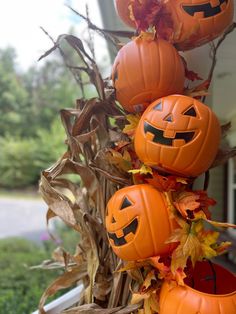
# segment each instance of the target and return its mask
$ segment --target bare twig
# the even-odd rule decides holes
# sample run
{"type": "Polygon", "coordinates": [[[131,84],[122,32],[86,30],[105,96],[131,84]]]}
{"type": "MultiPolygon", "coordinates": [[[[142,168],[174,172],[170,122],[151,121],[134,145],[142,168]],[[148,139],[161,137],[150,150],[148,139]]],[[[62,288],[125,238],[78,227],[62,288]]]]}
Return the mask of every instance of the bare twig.
{"type": "Polygon", "coordinates": [[[87,22],[89,28],[95,31],[102,36],[107,40],[112,43],[115,47],[119,49],[121,45],[120,41],[117,37],[132,38],[135,34],[134,32],[126,31],[117,31],[104,29],[100,28],[91,22],[89,18],[80,13],[74,9],[69,5],[66,5],[69,9],[73,11],[75,14],[79,16],[87,22]]]}
{"type": "MultiPolygon", "coordinates": [[[[226,38],[231,32],[233,32],[236,27],[236,23],[233,23],[225,32],[220,38],[215,46],[214,42],[213,44],[212,42],[211,51],[211,55],[212,63],[208,76],[207,80],[209,83],[209,88],[212,81],[213,76],[214,72],[217,62],[217,52],[219,48],[226,38]]],[[[202,100],[204,102],[205,102],[206,96],[204,96],[202,100]]]]}
{"type": "MultiPolygon", "coordinates": [[[[87,43],[88,47],[89,47],[92,54],[94,60],[95,60],[95,56],[94,41],[93,35],[89,26],[89,25],[88,23],[88,27],[89,41],[87,43]]],[[[89,11],[87,3],[86,6],[86,16],[88,21],[90,21],[89,15],[89,11]]]]}
{"type": "Polygon", "coordinates": [[[83,82],[80,72],[74,70],[67,61],[67,58],[63,50],[62,50],[58,41],[56,42],[48,32],[42,27],[39,28],[47,35],[54,45],[51,49],[52,50],[47,51],[44,55],[39,58],[39,60],[40,60],[48,55],[53,51],[56,49],[59,49],[59,51],[62,57],[64,63],[67,68],[69,68],[75,80],[78,84],[80,87],[82,94],[83,97],[85,97],[83,82]]]}

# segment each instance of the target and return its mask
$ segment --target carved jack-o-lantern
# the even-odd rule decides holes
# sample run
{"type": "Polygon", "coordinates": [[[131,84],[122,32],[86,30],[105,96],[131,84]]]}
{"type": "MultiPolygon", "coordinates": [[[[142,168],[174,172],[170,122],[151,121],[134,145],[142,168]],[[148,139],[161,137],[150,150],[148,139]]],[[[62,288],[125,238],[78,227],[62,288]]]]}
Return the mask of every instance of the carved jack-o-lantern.
{"type": "Polygon", "coordinates": [[[175,287],[167,282],[164,283],[161,290],[160,299],[160,310],[159,314],[169,314],[173,313],[184,314],[230,314],[236,313],[236,276],[217,264],[210,264],[207,262],[198,262],[196,265],[191,277],[186,280],[187,282],[185,286],[179,286],[175,287]]]}
{"type": "MultiPolygon", "coordinates": [[[[170,38],[173,42],[177,44],[177,49],[184,50],[192,49],[198,46],[200,46],[218,37],[233,21],[234,5],[234,0],[169,0],[164,4],[166,13],[168,14],[172,21],[173,25],[173,38],[170,38]]],[[[133,20],[131,20],[129,6],[133,2],[130,0],[116,0],[116,6],[118,14],[124,22],[130,26],[135,28],[135,24],[133,20]]],[[[139,7],[145,6],[149,0],[140,0],[139,7]]],[[[166,19],[166,15],[158,15],[157,19],[166,19]]],[[[162,24],[164,28],[165,24],[162,24]]],[[[157,32],[158,34],[158,27],[157,32]]]]}
{"type": "Polygon", "coordinates": [[[137,185],[131,186],[118,190],[109,201],[107,207],[106,226],[110,243],[115,253],[124,260],[137,260],[158,255],[164,255],[169,253],[174,249],[175,245],[171,244],[165,244],[165,242],[170,236],[172,232],[177,225],[175,221],[170,218],[164,194],[158,191],[150,185],[146,184],[137,185]]]}
{"type": "Polygon", "coordinates": [[[191,176],[195,177],[208,170],[215,158],[219,145],[221,133],[220,125],[217,118],[210,108],[195,99],[181,95],[171,95],[157,100],[150,105],[143,114],[139,122],[135,135],[135,150],[140,160],[150,166],[158,168],[170,173],[178,174],[186,176],[191,176]]]}
{"type": "Polygon", "coordinates": [[[112,78],[116,93],[116,98],[127,111],[132,112],[142,111],[154,100],[160,97],[176,93],[182,93],[184,86],[184,80],[185,80],[183,63],[176,49],[170,44],[163,40],[148,40],[139,38],[128,43],[119,51],[114,63],[112,73],[112,78]]]}
{"type": "Polygon", "coordinates": [[[191,49],[195,47],[200,46],[216,38],[232,23],[234,10],[233,0],[218,0],[214,1],[206,0],[170,0],[167,4],[168,10],[171,14],[174,25],[175,36],[174,41],[177,45],[178,49],[183,50],[191,49]]]}

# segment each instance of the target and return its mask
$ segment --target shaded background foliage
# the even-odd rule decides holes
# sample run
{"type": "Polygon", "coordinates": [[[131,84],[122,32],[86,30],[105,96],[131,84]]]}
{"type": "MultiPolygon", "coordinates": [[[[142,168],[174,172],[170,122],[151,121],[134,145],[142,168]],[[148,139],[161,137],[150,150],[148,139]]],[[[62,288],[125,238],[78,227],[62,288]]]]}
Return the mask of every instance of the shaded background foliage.
{"type": "MultiPolygon", "coordinates": [[[[60,56],[54,54],[53,58],[49,58],[43,66],[39,67],[32,67],[24,73],[20,72],[17,67],[16,60],[16,56],[14,48],[0,49],[0,143],[1,147],[0,154],[0,188],[20,188],[31,185],[37,184],[41,170],[46,168],[52,163],[59,158],[64,149],[64,134],[59,117],[59,112],[60,108],[73,107],[75,99],[81,96],[81,92],[73,77],[64,64],[60,56]]],[[[84,93],[90,94],[90,87],[88,86],[84,93]]]]}
{"type": "Polygon", "coordinates": [[[0,275],[0,313],[17,314],[27,314],[34,310],[37,305],[38,299],[44,289],[45,285],[49,283],[55,276],[59,274],[58,272],[47,272],[40,270],[30,270],[28,267],[39,263],[44,259],[48,259],[48,252],[42,247],[23,239],[11,238],[11,239],[0,240],[0,255],[1,253],[0,266],[1,270],[0,275]]]}
{"type": "MultiPolygon", "coordinates": [[[[59,269],[43,270],[33,266],[40,264],[43,260],[48,261],[51,257],[51,253],[56,247],[59,244],[63,245],[68,251],[73,251],[75,244],[78,240],[78,235],[67,227],[59,224],[57,227],[58,240],[63,238],[63,242],[53,242],[47,234],[42,234],[42,244],[37,244],[22,238],[16,238],[0,239],[0,270],[0,313],[15,314],[27,314],[31,313],[37,308],[38,302],[46,286],[58,276],[62,274],[63,270],[59,269]]],[[[54,298],[59,296],[65,292],[59,292],[54,298]]]]}
{"type": "MultiPolygon", "coordinates": [[[[33,190],[38,189],[38,181],[42,170],[47,168],[57,160],[66,150],[64,129],[60,120],[60,109],[75,107],[75,99],[84,96],[88,97],[93,95],[94,91],[90,84],[85,84],[83,92],[70,71],[66,67],[63,60],[59,54],[55,54],[47,59],[43,65],[37,67],[33,66],[24,72],[20,71],[16,62],[17,55],[12,47],[0,50],[0,175],[0,191],[8,191],[33,187],[33,190]]],[[[41,239],[42,243],[36,243],[20,238],[0,239],[0,313],[17,314],[28,314],[36,309],[40,298],[46,287],[63,272],[60,268],[52,271],[40,269],[30,269],[30,267],[39,264],[44,260],[51,259],[52,253],[58,245],[62,245],[73,254],[78,238],[78,234],[61,225],[56,228],[60,238],[63,238],[63,243],[54,243],[46,234],[46,239],[41,239]]],[[[73,53],[67,50],[68,58],[73,61],[73,53]]],[[[54,299],[65,292],[57,293],[54,299]]],[[[86,74],[83,79],[86,80],[86,74]]]]}

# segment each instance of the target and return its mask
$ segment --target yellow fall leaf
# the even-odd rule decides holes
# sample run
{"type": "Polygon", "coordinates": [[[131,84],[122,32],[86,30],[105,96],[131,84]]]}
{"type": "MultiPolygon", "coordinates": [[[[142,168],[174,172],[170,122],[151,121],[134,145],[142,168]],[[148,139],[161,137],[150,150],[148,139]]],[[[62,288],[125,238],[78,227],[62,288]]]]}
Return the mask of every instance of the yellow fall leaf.
{"type": "Polygon", "coordinates": [[[202,252],[202,256],[207,259],[210,259],[216,256],[217,256],[217,252],[208,245],[207,245],[203,243],[201,245],[202,252]]]}
{"type": "Polygon", "coordinates": [[[150,296],[149,298],[144,300],[144,313],[147,314],[154,314],[154,313],[151,307],[150,296]]]}
{"type": "Polygon", "coordinates": [[[204,221],[201,220],[197,221],[197,222],[193,224],[193,231],[196,233],[194,234],[199,234],[204,229],[203,222],[204,221]]]}
{"type": "Polygon", "coordinates": [[[204,232],[202,239],[201,239],[204,244],[210,246],[216,243],[218,239],[219,235],[219,232],[211,231],[207,232],[204,232]]]}
{"type": "Polygon", "coordinates": [[[120,169],[126,172],[130,170],[132,166],[132,162],[131,157],[128,151],[125,150],[123,154],[123,155],[115,150],[111,149],[110,150],[111,156],[109,156],[108,160],[113,164],[117,166],[120,169]]]}
{"type": "Polygon", "coordinates": [[[202,250],[201,249],[201,244],[197,237],[193,234],[191,232],[189,233],[184,233],[183,231],[182,237],[180,243],[177,248],[173,251],[172,255],[171,268],[172,273],[175,274],[178,269],[184,269],[186,266],[187,261],[189,257],[191,258],[193,265],[195,264],[201,254],[202,250]]]}
{"type": "MultiPolygon", "coordinates": [[[[185,285],[184,280],[187,277],[183,269],[182,268],[178,268],[175,273],[174,276],[174,278],[177,284],[181,286],[184,286],[185,285]]],[[[173,282],[171,284],[174,288],[175,284],[174,282],[173,282]]]]}
{"type": "Polygon", "coordinates": [[[150,314],[154,314],[159,312],[159,303],[157,298],[156,289],[151,289],[153,290],[143,293],[134,293],[132,296],[131,300],[131,304],[136,304],[142,302],[140,301],[144,301],[144,308],[140,310],[142,311],[140,313],[150,314]]]}
{"type": "Polygon", "coordinates": [[[171,236],[170,236],[166,242],[167,243],[172,243],[181,242],[182,237],[188,235],[190,231],[191,225],[187,223],[184,219],[180,218],[176,218],[176,220],[178,224],[181,228],[178,228],[173,231],[171,236]]]}
{"type": "Polygon", "coordinates": [[[156,293],[156,291],[155,291],[151,294],[150,299],[150,305],[151,309],[155,312],[153,313],[159,313],[160,309],[159,304],[156,293]]]}
{"type": "Polygon", "coordinates": [[[126,262],[124,267],[120,268],[118,271],[118,272],[122,272],[136,269],[140,269],[142,267],[148,266],[149,264],[148,260],[145,260],[141,261],[134,261],[126,262]]]}
{"type": "Polygon", "coordinates": [[[191,221],[198,221],[202,219],[205,220],[207,220],[206,215],[204,212],[205,211],[200,210],[199,211],[194,213],[194,219],[191,219],[191,221]]]}
{"type": "Polygon", "coordinates": [[[215,250],[216,250],[217,254],[218,255],[219,255],[223,253],[230,247],[232,243],[228,241],[224,242],[223,242],[219,244],[215,250]]]}
{"type": "Polygon", "coordinates": [[[185,94],[186,95],[193,98],[195,97],[199,97],[206,96],[210,95],[210,93],[204,90],[201,91],[189,92],[189,94],[187,90],[185,94]]]}
{"type": "Polygon", "coordinates": [[[152,280],[155,280],[156,281],[155,271],[153,270],[149,272],[146,277],[142,286],[144,286],[142,287],[146,290],[151,286],[152,282],[152,280]]]}
{"type": "Polygon", "coordinates": [[[176,242],[180,241],[178,247],[172,252],[171,271],[175,275],[178,270],[185,268],[188,258],[190,258],[194,266],[198,260],[202,260],[204,258],[211,258],[217,255],[217,252],[214,247],[218,238],[219,233],[214,231],[208,230],[204,230],[203,221],[193,222],[190,225],[180,220],[182,228],[175,230],[172,235],[168,240],[168,243],[176,242]]]}
{"type": "Polygon", "coordinates": [[[182,226],[181,223],[186,224],[185,220],[182,219],[177,217],[176,212],[177,214],[177,211],[174,205],[173,206],[173,202],[172,193],[170,192],[164,192],[165,197],[167,202],[167,205],[171,216],[172,215],[174,217],[179,225],[182,226]]]}
{"type": "Polygon", "coordinates": [[[131,305],[139,303],[145,299],[149,298],[149,294],[147,293],[142,294],[140,293],[134,293],[132,294],[131,303],[130,301],[131,305]]]}
{"type": "Polygon", "coordinates": [[[179,177],[177,179],[176,177],[176,182],[181,183],[185,185],[189,183],[186,181],[186,179],[179,177]]]}
{"type": "Polygon", "coordinates": [[[126,117],[127,121],[128,119],[129,124],[125,125],[124,130],[123,128],[123,133],[124,133],[131,137],[134,135],[136,129],[138,124],[141,117],[141,115],[139,114],[128,114],[126,117]]]}
{"type": "Polygon", "coordinates": [[[150,27],[148,31],[141,31],[140,35],[134,39],[137,40],[141,40],[139,39],[143,40],[152,41],[154,40],[156,35],[156,31],[155,27],[150,27]]]}
{"type": "Polygon", "coordinates": [[[128,151],[126,149],[123,154],[124,161],[125,160],[131,162],[131,157],[128,151]]]}
{"type": "MultiPolygon", "coordinates": [[[[159,301],[157,295],[158,290],[159,292],[160,286],[160,281],[157,279],[156,274],[156,269],[152,269],[152,270],[148,272],[140,288],[139,287],[139,292],[135,293],[132,294],[131,303],[131,304],[135,304],[139,303],[143,300],[143,308],[142,310],[141,308],[139,313],[152,314],[159,312],[159,301]]],[[[135,264],[127,263],[131,266],[135,264]]]]}
{"type": "Polygon", "coordinates": [[[136,174],[153,174],[152,168],[143,164],[140,169],[133,169],[128,171],[129,173],[136,174]]]}

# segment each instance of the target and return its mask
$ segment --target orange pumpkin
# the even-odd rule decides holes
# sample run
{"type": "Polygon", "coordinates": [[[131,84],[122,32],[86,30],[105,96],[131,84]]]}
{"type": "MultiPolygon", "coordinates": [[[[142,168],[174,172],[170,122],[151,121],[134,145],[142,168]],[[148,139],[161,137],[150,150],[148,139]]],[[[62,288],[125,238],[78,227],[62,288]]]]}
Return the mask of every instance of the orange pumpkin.
{"type": "Polygon", "coordinates": [[[197,100],[183,95],[171,95],[157,100],[150,105],[143,114],[136,129],[134,142],[135,144],[135,150],[140,160],[144,162],[145,164],[170,173],[195,177],[206,171],[210,167],[214,160],[218,149],[221,135],[221,130],[219,122],[217,118],[210,108],[197,100]]]}
{"type": "Polygon", "coordinates": [[[149,40],[139,38],[128,43],[119,51],[114,63],[112,73],[112,78],[116,93],[116,98],[127,111],[132,112],[142,111],[154,100],[160,97],[175,93],[183,93],[185,76],[184,75],[184,67],[181,59],[178,53],[174,47],[166,41],[162,40],[149,40]]]}
{"type": "Polygon", "coordinates": [[[236,276],[217,264],[210,264],[207,262],[198,262],[196,265],[192,275],[187,279],[188,283],[184,286],[178,286],[174,287],[167,282],[164,283],[161,290],[160,299],[160,310],[159,314],[169,314],[173,313],[184,314],[231,314],[236,313],[236,276]]]}
{"type": "Polygon", "coordinates": [[[170,236],[173,230],[177,225],[173,219],[170,219],[168,209],[166,202],[165,196],[150,185],[146,184],[141,184],[124,188],[117,191],[108,202],[107,206],[106,227],[109,240],[114,252],[123,260],[138,260],[157,255],[164,255],[170,253],[176,246],[172,244],[165,244],[165,242],[170,236]]]}
{"type": "Polygon", "coordinates": [[[216,38],[228,27],[229,27],[233,20],[234,6],[233,0],[216,0],[212,1],[208,0],[170,0],[167,4],[168,10],[171,14],[174,26],[174,30],[175,34],[173,39],[179,50],[185,50],[192,49],[198,46],[200,46],[216,38]]]}
{"type": "MultiPolygon", "coordinates": [[[[232,23],[234,11],[234,0],[212,0],[214,1],[207,0],[168,0],[165,5],[165,11],[171,18],[173,25],[173,35],[170,39],[173,43],[177,44],[177,49],[184,50],[192,49],[202,45],[216,38],[223,33],[226,28],[232,23]]],[[[135,23],[130,18],[130,12],[128,7],[133,1],[116,0],[117,11],[123,21],[131,27],[135,28],[135,23]]],[[[139,10],[143,2],[143,8],[148,1],[149,0],[141,0],[141,5],[139,2],[139,10]]],[[[161,23],[162,27],[166,27],[164,23],[161,23]]],[[[160,19],[163,17],[159,15],[158,18],[160,19]]],[[[165,15],[162,19],[166,19],[165,15]]],[[[162,28],[160,32],[164,32],[162,28]]],[[[158,27],[157,32],[158,34],[158,27]]]]}
{"type": "Polygon", "coordinates": [[[135,22],[131,20],[130,16],[129,5],[129,1],[127,0],[115,0],[115,5],[116,11],[119,16],[124,23],[130,27],[135,28],[135,22]]]}

